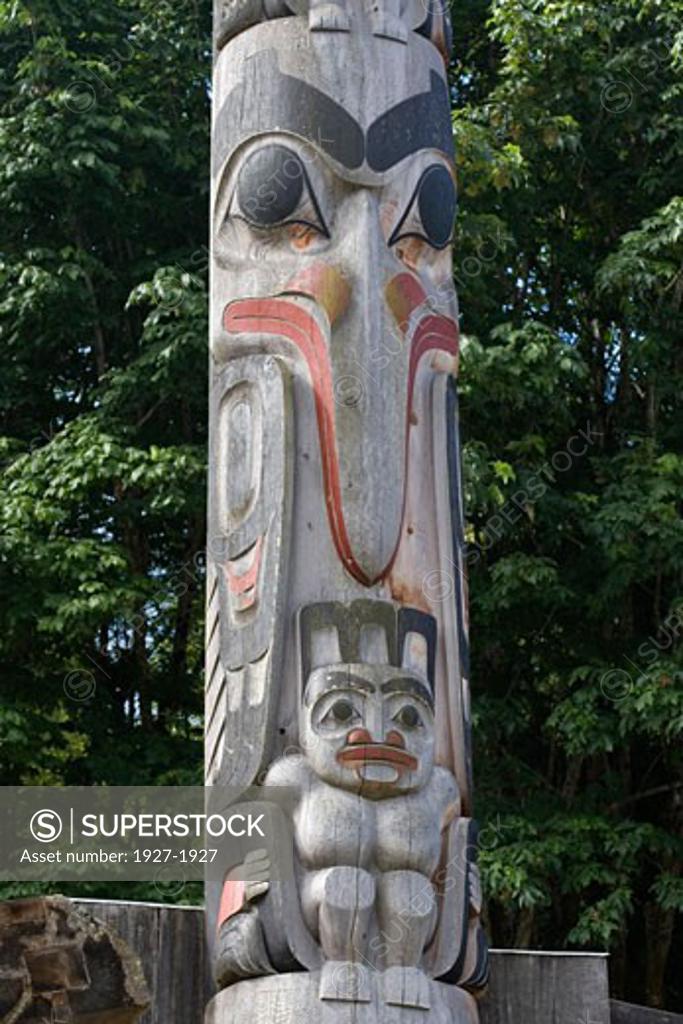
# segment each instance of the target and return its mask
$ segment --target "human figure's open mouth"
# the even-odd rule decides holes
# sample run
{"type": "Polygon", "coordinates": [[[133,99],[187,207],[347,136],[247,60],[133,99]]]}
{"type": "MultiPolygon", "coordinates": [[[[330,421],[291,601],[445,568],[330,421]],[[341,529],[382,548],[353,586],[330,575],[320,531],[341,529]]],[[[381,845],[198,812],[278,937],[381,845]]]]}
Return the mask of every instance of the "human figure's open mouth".
{"type": "Polygon", "coordinates": [[[342,749],[337,756],[339,762],[356,767],[360,764],[365,764],[377,762],[386,763],[413,771],[417,770],[418,762],[416,758],[402,749],[391,745],[376,743],[371,744],[363,743],[348,746],[342,749]]]}

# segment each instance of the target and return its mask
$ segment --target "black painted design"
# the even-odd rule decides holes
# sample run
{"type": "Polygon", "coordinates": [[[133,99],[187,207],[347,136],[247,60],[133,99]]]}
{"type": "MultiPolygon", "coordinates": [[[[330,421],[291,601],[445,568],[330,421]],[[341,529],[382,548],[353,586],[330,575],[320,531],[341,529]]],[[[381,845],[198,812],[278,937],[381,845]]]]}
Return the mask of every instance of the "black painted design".
{"type": "Polygon", "coordinates": [[[237,199],[241,211],[250,222],[265,227],[280,223],[293,216],[299,206],[304,189],[305,177],[304,167],[298,155],[286,147],[278,145],[267,145],[250,154],[240,170],[237,183],[237,199]]]}
{"type": "Polygon", "coordinates": [[[366,158],[371,169],[384,172],[406,157],[422,149],[433,148],[452,158],[453,145],[447,84],[432,70],[430,91],[411,96],[380,116],[371,126],[366,135],[356,120],[339,104],[321,91],[301,80],[280,72],[274,51],[262,51],[254,56],[245,66],[245,79],[228,94],[218,114],[214,137],[217,141],[213,159],[213,171],[217,174],[226,159],[240,144],[256,135],[268,132],[292,133],[310,142],[349,170],[358,169],[366,158]]]}
{"type": "Polygon", "coordinates": [[[405,213],[389,240],[391,246],[404,237],[417,237],[423,239],[436,249],[442,249],[450,244],[456,207],[456,192],[451,174],[443,164],[435,164],[424,171],[409,202],[405,213]]]}
{"type": "Polygon", "coordinates": [[[445,81],[436,73],[431,71],[431,87],[428,92],[416,94],[396,105],[375,121],[367,133],[366,154],[369,166],[374,170],[380,172],[387,170],[414,152],[425,149],[437,149],[452,158],[453,152],[453,143],[448,92],[445,81]]]}
{"type": "Polygon", "coordinates": [[[431,40],[431,38],[434,26],[434,18],[433,5],[430,4],[427,10],[427,14],[425,20],[420,25],[416,27],[415,32],[427,39],[431,40]]]}
{"type": "Polygon", "coordinates": [[[464,877],[459,884],[464,884],[464,911],[461,921],[461,932],[456,947],[457,952],[452,966],[436,979],[440,982],[466,988],[473,993],[479,992],[486,986],[489,972],[489,951],[486,936],[478,919],[475,937],[477,955],[475,964],[468,976],[464,976],[468,956],[470,939],[469,930],[472,919],[472,881],[471,872],[475,870],[478,858],[478,849],[479,829],[477,823],[470,819],[467,823],[464,844],[454,851],[455,855],[451,860],[451,864],[458,862],[466,865],[464,877]]]}
{"type": "Polygon", "coordinates": [[[299,614],[300,654],[302,670],[302,682],[304,686],[312,667],[311,657],[313,632],[332,627],[337,633],[342,664],[361,664],[361,632],[364,626],[379,626],[385,633],[390,666],[402,667],[403,646],[406,635],[410,632],[420,633],[426,639],[428,651],[428,680],[433,693],[434,683],[437,626],[434,617],[417,609],[409,608],[397,608],[390,602],[368,599],[359,599],[347,604],[340,602],[324,602],[308,605],[302,608],[299,614]]]}
{"type": "Polygon", "coordinates": [[[307,224],[324,234],[329,235],[302,160],[296,152],[288,147],[275,144],[267,144],[251,153],[240,169],[237,181],[236,196],[239,213],[250,223],[258,227],[266,228],[289,223],[307,224]],[[314,220],[304,215],[306,208],[314,212],[314,220]]]}
{"type": "MultiPolygon", "coordinates": [[[[464,685],[468,685],[470,674],[470,661],[469,638],[466,626],[466,572],[464,554],[465,548],[460,451],[459,416],[459,405],[457,383],[452,378],[448,384],[446,396],[446,413],[447,421],[449,494],[452,513],[452,540],[456,574],[454,578],[454,591],[453,596],[458,633],[458,646],[461,678],[465,681],[464,685]]],[[[465,747],[464,756],[468,791],[472,793],[473,779],[471,723],[468,715],[464,723],[464,737],[465,747]]]]}
{"type": "Polygon", "coordinates": [[[488,984],[490,972],[489,953],[489,947],[487,937],[483,927],[479,926],[477,930],[477,957],[475,966],[470,976],[462,981],[462,987],[474,993],[481,992],[488,984]]]}
{"type": "Polygon", "coordinates": [[[450,243],[456,207],[456,194],[452,176],[443,165],[427,168],[418,187],[417,198],[420,219],[424,228],[426,237],[435,248],[442,248],[450,243]]]}
{"type": "Polygon", "coordinates": [[[238,145],[257,134],[276,131],[292,133],[311,142],[345,167],[355,169],[361,166],[364,156],[364,142],[362,129],[351,115],[339,104],[319,90],[298,79],[280,72],[274,51],[263,51],[254,55],[245,68],[245,79],[228,94],[218,115],[214,136],[217,142],[213,160],[214,174],[218,171],[226,158],[238,145]]]}
{"type": "Polygon", "coordinates": [[[401,656],[405,639],[408,633],[413,632],[421,634],[426,640],[428,655],[427,659],[428,679],[433,694],[434,691],[437,631],[437,624],[435,618],[428,614],[412,608],[404,607],[399,610],[398,617],[398,625],[399,635],[398,640],[399,658],[401,656]]]}

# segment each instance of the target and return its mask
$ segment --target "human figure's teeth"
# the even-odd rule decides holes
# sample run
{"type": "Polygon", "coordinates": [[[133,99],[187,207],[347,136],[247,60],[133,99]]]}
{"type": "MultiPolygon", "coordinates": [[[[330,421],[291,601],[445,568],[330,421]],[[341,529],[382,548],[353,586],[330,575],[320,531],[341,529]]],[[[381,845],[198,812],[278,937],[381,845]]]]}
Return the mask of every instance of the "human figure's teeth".
{"type": "Polygon", "coordinates": [[[376,763],[374,764],[364,764],[359,769],[361,776],[365,781],[391,783],[398,781],[399,773],[397,769],[389,765],[376,763]]]}

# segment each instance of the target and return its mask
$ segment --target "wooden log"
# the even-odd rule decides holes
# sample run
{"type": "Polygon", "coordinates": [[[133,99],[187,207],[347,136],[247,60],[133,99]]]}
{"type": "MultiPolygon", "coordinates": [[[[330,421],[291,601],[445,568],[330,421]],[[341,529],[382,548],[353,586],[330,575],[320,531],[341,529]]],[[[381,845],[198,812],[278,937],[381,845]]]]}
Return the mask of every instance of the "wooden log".
{"type": "Polygon", "coordinates": [[[182,907],[149,903],[85,900],[76,904],[112,928],[139,955],[151,996],[151,1005],[138,1024],[202,1024],[205,1005],[213,991],[208,972],[205,935],[205,916],[202,908],[182,907]]]}
{"type": "Polygon", "coordinates": [[[139,961],[131,950],[113,930],[76,907],[72,902],[61,896],[15,900],[0,903],[0,1024],[41,1024],[46,1021],[78,1024],[134,1024],[149,1004],[149,995],[139,961]]]}

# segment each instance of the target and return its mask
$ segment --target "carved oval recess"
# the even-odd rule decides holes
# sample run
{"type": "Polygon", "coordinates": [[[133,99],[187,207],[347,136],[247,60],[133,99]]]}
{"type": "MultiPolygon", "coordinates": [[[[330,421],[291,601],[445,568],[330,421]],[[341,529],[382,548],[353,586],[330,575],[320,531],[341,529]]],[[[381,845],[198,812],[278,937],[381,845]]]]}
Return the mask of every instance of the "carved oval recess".
{"type": "Polygon", "coordinates": [[[221,403],[218,436],[219,440],[218,469],[220,476],[219,490],[220,512],[220,524],[227,535],[243,524],[253,509],[259,495],[261,476],[263,429],[263,409],[260,395],[257,388],[245,381],[226,393],[221,403]]]}

